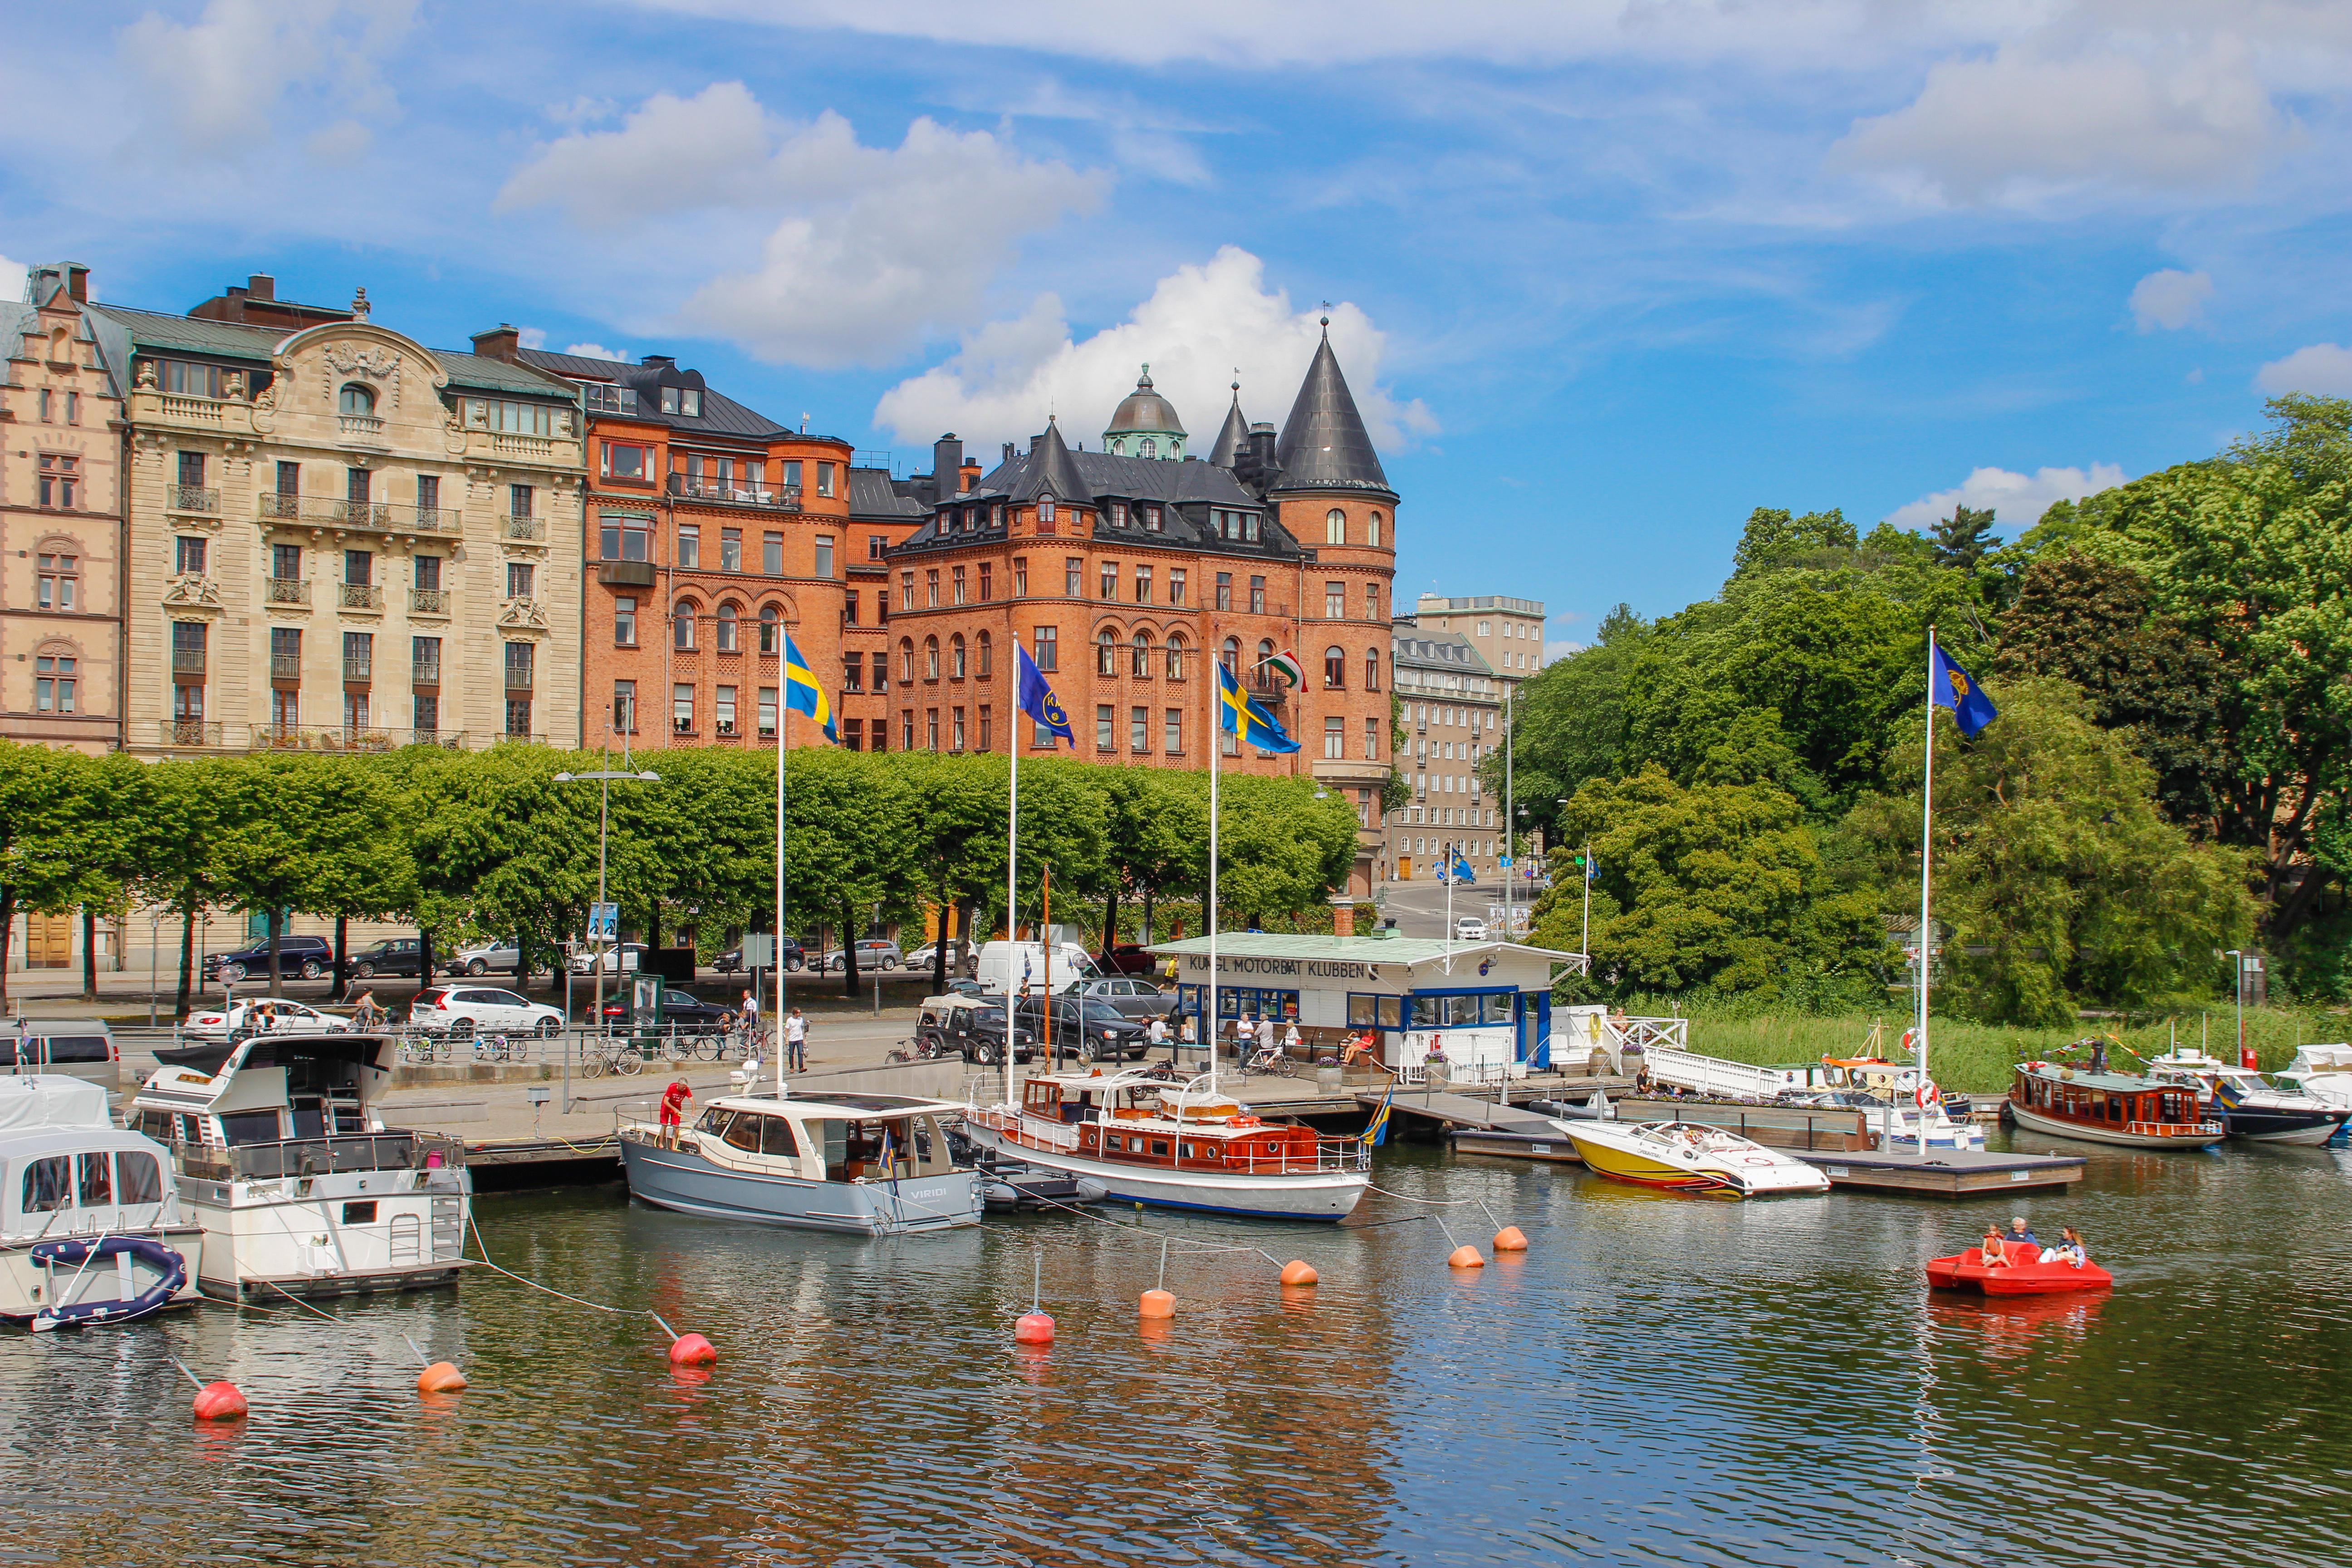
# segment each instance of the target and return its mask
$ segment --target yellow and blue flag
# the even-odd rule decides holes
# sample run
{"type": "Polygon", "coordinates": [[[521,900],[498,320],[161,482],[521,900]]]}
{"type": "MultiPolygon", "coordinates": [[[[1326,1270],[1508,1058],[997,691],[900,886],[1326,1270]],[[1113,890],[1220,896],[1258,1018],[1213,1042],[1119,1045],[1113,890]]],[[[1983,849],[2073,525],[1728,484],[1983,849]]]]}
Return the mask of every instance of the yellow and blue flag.
{"type": "Polygon", "coordinates": [[[1391,1111],[1391,1103],[1393,1098],[1394,1079],[1392,1079],[1381,1103],[1373,1115],[1360,1140],[1366,1147],[1378,1147],[1383,1145],[1389,1128],[1391,1111]]]}
{"type": "Polygon", "coordinates": [[[1970,675],[1949,658],[1939,643],[1933,646],[1930,676],[1931,702],[1953,710],[1958,725],[1968,738],[1974,739],[1997,715],[1997,709],[1970,675]]]}
{"type": "Polygon", "coordinates": [[[808,715],[817,722],[827,739],[839,743],[835,722],[824,690],[805,662],[787,630],[783,641],[784,708],[787,711],[797,710],[808,715]]]}
{"type": "Polygon", "coordinates": [[[1243,742],[1262,752],[1282,753],[1296,752],[1301,748],[1262,707],[1247,698],[1231,669],[1221,661],[1215,664],[1220,690],[1219,729],[1236,733],[1243,742]]]}

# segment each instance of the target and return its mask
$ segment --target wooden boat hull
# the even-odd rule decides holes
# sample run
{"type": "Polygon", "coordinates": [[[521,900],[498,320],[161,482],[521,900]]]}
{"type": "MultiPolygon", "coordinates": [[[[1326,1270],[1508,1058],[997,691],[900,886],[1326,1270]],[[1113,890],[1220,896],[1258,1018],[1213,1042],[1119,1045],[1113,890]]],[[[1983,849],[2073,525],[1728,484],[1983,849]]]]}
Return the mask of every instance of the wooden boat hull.
{"type": "Polygon", "coordinates": [[[2039,1132],[2115,1146],[2150,1149],[2205,1149],[2220,1142],[2227,1135],[2225,1130],[2194,1131],[2185,1128],[2178,1133],[2143,1133],[2109,1126],[2077,1123],[2070,1120],[2051,1117],[2033,1107],[2021,1104],[2013,1097],[2010,1102],[2011,1114],[2020,1127],[2039,1132]]]}
{"type": "Polygon", "coordinates": [[[1973,1248],[1953,1257],[1930,1260],[1926,1270],[1931,1289],[1978,1292],[1993,1297],[2048,1296],[2108,1289],[2114,1284],[2112,1274],[2092,1262],[2076,1268],[2069,1264],[2042,1262],[1986,1267],[1980,1250],[1973,1248]]]}
{"type": "Polygon", "coordinates": [[[965,1133],[979,1146],[1000,1151],[1005,1156],[1102,1185],[1112,1201],[1255,1218],[1337,1222],[1353,1211],[1370,1184],[1367,1170],[1320,1171],[1257,1175],[1244,1173],[1138,1165],[1009,1141],[983,1117],[967,1116],[965,1133]]]}

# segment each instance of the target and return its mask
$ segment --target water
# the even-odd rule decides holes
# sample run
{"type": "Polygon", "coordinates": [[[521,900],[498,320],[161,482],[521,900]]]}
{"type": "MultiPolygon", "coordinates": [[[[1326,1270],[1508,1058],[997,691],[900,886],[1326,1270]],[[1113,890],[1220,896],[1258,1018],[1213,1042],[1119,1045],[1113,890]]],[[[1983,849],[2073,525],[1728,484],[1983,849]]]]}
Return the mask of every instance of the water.
{"type": "MultiPolygon", "coordinates": [[[[1526,1261],[1453,1274],[1437,1224],[1423,1220],[1351,1231],[1150,1219],[1150,1238],[1083,1217],[1019,1218],[994,1229],[866,1243],[726,1226],[634,1208],[613,1188],[482,1200],[481,1231],[499,1262],[578,1295],[646,1307],[715,1340],[723,1358],[706,1381],[672,1374],[658,1331],[477,1275],[464,1290],[263,1318],[216,1308],[115,1331],[0,1340],[0,1562],[76,1563],[2341,1563],[2352,1519],[2352,1372],[2341,1308],[2352,1285],[2352,1158],[2316,1150],[2092,1156],[2091,1180],[2067,1196],[1964,1205],[1859,1195],[1736,1205],[1653,1195],[1581,1175],[1406,1147],[1381,1152],[1380,1184],[1414,1196],[1483,1200],[1532,1238],[1526,1261]],[[2120,1281],[2112,1298],[2001,1309],[1928,1301],[1919,1266],[2019,1207],[2046,1234],[2074,1222],[2120,1281]],[[1245,1237],[1322,1271],[1311,1298],[1284,1300],[1268,1265],[1245,1254],[1173,1259],[1180,1315],[1163,1337],[1145,1337],[1133,1303],[1155,1281],[1160,1233],[1211,1242],[1245,1237]],[[229,1432],[194,1430],[171,1353],[246,1389],[255,1415],[229,1432]],[[404,1333],[467,1370],[470,1391],[423,1404],[404,1333]],[[1042,1355],[1013,1347],[1011,1320],[1028,1305],[1034,1258],[1061,1335],[1042,1355]]],[[[1482,1247],[1493,1227],[1474,1205],[1435,1211],[1482,1247]]],[[[1360,1220],[1432,1212],[1378,1196],[1360,1220]]]]}

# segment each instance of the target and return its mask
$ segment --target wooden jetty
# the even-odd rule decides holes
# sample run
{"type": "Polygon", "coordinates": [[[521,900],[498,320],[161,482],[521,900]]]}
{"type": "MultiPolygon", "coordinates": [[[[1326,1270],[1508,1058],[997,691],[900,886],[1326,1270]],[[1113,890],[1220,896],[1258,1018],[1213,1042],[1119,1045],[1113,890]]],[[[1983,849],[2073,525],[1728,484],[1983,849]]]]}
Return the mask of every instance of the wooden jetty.
{"type": "Polygon", "coordinates": [[[467,1141],[466,1160],[477,1191],[501,1191],[582,1183],[602,1183],[619,1179],[623,1173],[618,1137],[614,1132],[566,1139],[547,1137],[467,1141]]]}
{"type": "Polygon", "coordinates": [[[1871,1152],[1845,1154],[1794,1150],[1795,1155],[1822,1170],[1834,1187],[1955,1198],[2063,1187],[2083,1181],[2088,1162],[2082,1156],[2010,1154],[1953,1150],[1931,1151],[1926,1160],[1913,1154],[1871,1152]]]}

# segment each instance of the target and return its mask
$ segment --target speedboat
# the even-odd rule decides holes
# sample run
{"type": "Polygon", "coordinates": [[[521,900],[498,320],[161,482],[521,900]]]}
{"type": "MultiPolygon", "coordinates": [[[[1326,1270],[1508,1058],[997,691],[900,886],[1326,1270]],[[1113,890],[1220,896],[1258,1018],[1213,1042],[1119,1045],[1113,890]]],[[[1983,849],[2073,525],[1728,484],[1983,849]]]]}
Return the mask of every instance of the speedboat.
{"type": "Polygon", "coordinates": [[[386,1127],[374,1110],[377,1098],[390,1083],[397,1042],[387,1036],[339,1034],[256,1036],[237,1043],[216,1067],[164,1064],[135,1092],[127,1113],[131,1129],[168,1149],[184,1199],[205,1235],[197,1282],[207,1296],[268,1303],[283,1296],[321,1297],[455,1284],[459,1275],[472,1189],[461,1142],[443,1135],[386,1127]]]}
{"type": "Polygon", "coordinates": [[[2318,1145],[2335,1137],[2352,1115],[2352,1104],[2332,1105],[2309,1092],[2276,1088],[2254,1069],[2231,1066],[2202,1051],[2181,1047],[2147,1061],[2150,1077],[2197,1089],[2205,1115],[2221,1119],[2231,1138],[2275,1143],[2318,1145]]]}
{"type": "Polygon", "coordinates": [[[873,1236],[936,1230],[979,1224],[984,1202],[981,1174],[953,1160],[945,1121],[961,1109],[954,1102],[885,1094],[834,1093],[787,1097],[730,1096],[713,1100],[688,1129],[639,1121],[623,1125],[618,1141],[631,1195],[660,1207],[719,1219],[873,1236]]]}
{"type": "Polygon", "coordinates": [[[1637,1124],[1580,1121],[1561,1122],[1562,1130],[1591,1172],[1614,1181],[1698,1194],[1737,1198],[1828,1192],[1831,1183],[1822,1172],[1801,1160],[1721,1129],[1695,1123],[1662,1121],[1637,1124]]]}
{"type": "Polygon", "coordinates": [[[2282,1089],[2308,1095],[2328,1106],[2352,1110],[2352,1045],[2339,1044],[2302,1046],[2288,1067],[2271,1077],[2282,1089]]]}
{"type": "Polygon", "coordinates": [[[2112,1145],[2155,1149],[2202,1149],[2222,1141],[2228,1131],[2223,1121],[2205,1115],[2198,1089],[2175,1081],[2035,1060],[2017,1065],[2007,1109],[2018,1125],[2033,1131],[2112,1145]]]}
{"type": "Polygon", "coordinates": [[[1931,1289],[1975,1291],[2000,1297],[2061,1294],[2110,1289],[2114,1281],[2110,1272],[2086,1260],[2080,1265],[2054,1260],[2051,1251],[2027,1247],[2021,1250],[2035,1254],[2032,1258],[2017,1258],[1989,1265],[1980,1248],[1971,1248],[1952,1257],[1930,1260],[1926,1268],[1931,1289]]]}
{"type": "Polygon", "coordinates": [[[1370,1152],[1360,1138],[1322,1136],[1304,1126],[1265,1121],[1234,1099],[1199,1080],[1183,1088],[1141,1070],[1034,1075],[1022,1083],[1020,1102],[965,1108],[966,1132],[976,1143],[1034,1164],[1099,1184],[1115,1201],[1270,1219],[1338,1221],[1353,1210],[1369,1185],[1370,1152]]]}
{"type": "Polygon", "coordinates": [[[203,1229],[184,1212],[168,1150],[143,1135],[114,1126],[102,1087],[58,1074],[0,1078],[0,1320],[37,1331],[133,1321],[194,1297],[203,1229]]]}

